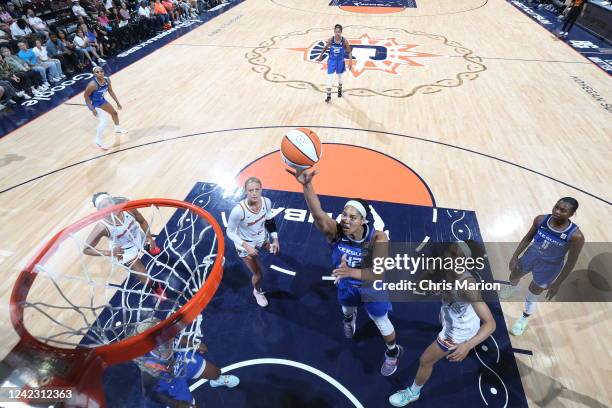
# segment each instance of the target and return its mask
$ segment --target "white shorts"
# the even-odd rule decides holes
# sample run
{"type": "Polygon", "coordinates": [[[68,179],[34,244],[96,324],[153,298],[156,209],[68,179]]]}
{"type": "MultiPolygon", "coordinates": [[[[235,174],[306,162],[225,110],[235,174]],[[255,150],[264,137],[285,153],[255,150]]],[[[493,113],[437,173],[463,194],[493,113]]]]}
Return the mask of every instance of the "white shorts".
{"type": "MultiPolygon", "coordinates": [[[[264,247],[268,245],[269,245],[269,241],[266,239],[262,241],[252,242],[248,242],[249,244],[250,245],[259,250],[264,247]]],[[[244,258],[244,257],[248,256],[248,252],[244,249],[236,248],[237,253],[239,257],[244,258]]]]}
{"type": "Polygon", "coordinates": [[[118,259],[116,258],[115,258],[118,262],[122,264],[122,265],[129,266],[137,259],[140,251],[138,247],[135,244],[134,246],[123,248],[123,253],[122,257],[118,259]]]}

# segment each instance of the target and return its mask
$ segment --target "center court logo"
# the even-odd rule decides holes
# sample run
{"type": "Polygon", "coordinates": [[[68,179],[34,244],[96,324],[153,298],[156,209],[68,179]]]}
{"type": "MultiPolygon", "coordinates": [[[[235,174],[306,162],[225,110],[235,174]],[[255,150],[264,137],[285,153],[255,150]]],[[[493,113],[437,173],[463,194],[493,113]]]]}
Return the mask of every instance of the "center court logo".
{"type": "MultiPolygon", "coordinates": [[[[354,59],[351,76],[360,80],[344,84],[344,95],[365,97],[374,96],[405,98],[421,94],[437,93],[460,86],[479,77],[479,73],[487,69],[481,58],[468,48],[439,34],[377,26],[349,25],[344,27],[344,36],[352,46],[354,59]]],[[[262,42],[244,55],[255,73],[261,74],[266,81],[287,86],[294,89],[311,90],[322,93],[327,91],[321,71],[326,69],[327,54],[320,63],[316,60],[321,56],[325,43],[332,33],[331,28],[322,28],[313,28],[274,36],[262,42]],[[314,64],[321,64],[320,69],[311,69],[314,64]],[[293,53],[293,58],[286,53],[293,53]]]]}
{"type": "MultiPolygon", "coordinates": [[[[398,68],[405,66],[422,67],[424,63],[418,61],[430,57],[440,57],[438,55],[413,50],[420,46],[416,44],[398,43],[397,38],[373,38],[369,34],[365,33],[356,38],[346,38],[352,48],[352,54],[354,61],[353,67],[351,72],[352,76],[356,78],[368,71],[379,71],[390,74],[399,75],[398,68]]],[[[290,48],[290,50],[301,52],[304,61],[320,64],[322,65],[322,69],[326,69],[329,51],[326,51],[323,61],[319,62],[317,60],[321,55],[326,43],[324,40],[318,40],[306,48],[290,48]]]]}

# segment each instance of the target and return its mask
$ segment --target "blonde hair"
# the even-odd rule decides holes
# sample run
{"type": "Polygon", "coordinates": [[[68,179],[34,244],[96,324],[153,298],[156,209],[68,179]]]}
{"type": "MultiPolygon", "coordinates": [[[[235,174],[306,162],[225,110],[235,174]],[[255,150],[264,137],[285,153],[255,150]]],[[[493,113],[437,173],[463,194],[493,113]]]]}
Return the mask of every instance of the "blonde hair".
{"type": "Polygon", "coordinates": [[[256,177],[252,176],[248,178],[247,178],[245,182],[244,183],[244,190],[246,191],[248,183],[254,183],[252,182],[259,184],[260,187],[262,187],[262,183],[260,179],[256,177]]]}

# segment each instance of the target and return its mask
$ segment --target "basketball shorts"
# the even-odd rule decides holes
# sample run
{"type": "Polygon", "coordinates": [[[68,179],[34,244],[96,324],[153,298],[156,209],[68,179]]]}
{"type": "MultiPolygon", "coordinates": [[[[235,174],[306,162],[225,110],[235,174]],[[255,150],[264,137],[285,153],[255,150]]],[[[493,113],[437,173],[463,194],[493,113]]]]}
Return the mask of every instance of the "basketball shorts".
{"type": "Polygon", "coordinates": [[[194,357],[195,361],[188,362],[185,371],[186,375],[183,377],[174,378],[169,382],[163,380],[159,380],[154,390],[168,395],[177,400],[183,401],[191,403],[193,399],[193,397],[189,389],[189,384],[187,380],[199,378],[204,372],[206,365],[206,361],[203,356],[195,352],[194,357]]]}
{"type": "MultiPolygon", "coordinates": [[[[261,241],[253,242],[246,241],[248,242],[248,243],[259,251],[260,249],[268,250],[269,246],[269,242],[266,236],[266,239],[261,241]]],[[[237,255],[241,258],[248,256],[248,252],[244,249],[236,247],[237,255]]]]}
{"type": "Polygon", "coordinates": [[[374,317],[382,317],[390,311],[392,310],[392,305],[387,299],[386,294],[379,291],[375,291],[370,288],[363,288],[353,285],[345,285],[339,284],[337,290],[337,295],[339,303],[343,306],[350,307],[358,307],[363,305],[368,314],[374,317]]]}
{"type": "Polygon", "coordinates": [[[459,328],[459,330],[454,329],[450,334],[446,327],[443,326],[443,328],[439,333],[437,337],[437,345],[444,351],[448,351],[458,344],[468,341],[476,335],[480,327],[480,320],[476,320],[459,328]]]}
{"type": "Polygon", "coordinates": [[[328,60],[327,73],[330,74],[341,74],[345,72],[346,68],[345,62],[343,58],[339,60],[328,60]]]}
{"type": "Polygon", "coordinates": [[[518,261],[518,266],[522,275],[525,275],[531,271],[533,280],[539,287],[546,288],[558,277],[563,267],[563,262],[552,262],[544,260],[536,253],[528,250],[518,261]]]}
{"type": "Polygon", "coordinates": [[[104,105],[108,103],[108,101],[104,98],[100,99],[102,100],[94,99],[92,99],[92,105],[94,108],[99,108],[104,105]]]}
{"type": "Polygon", "coordinates": [[[119,259],[120,263],[126,266],[130,266],[133,262],[137,260],[140,251],[139,250],[138,246],[134,245],[126,248],[123,248],[123,254],[121,258],[119,259]]]}

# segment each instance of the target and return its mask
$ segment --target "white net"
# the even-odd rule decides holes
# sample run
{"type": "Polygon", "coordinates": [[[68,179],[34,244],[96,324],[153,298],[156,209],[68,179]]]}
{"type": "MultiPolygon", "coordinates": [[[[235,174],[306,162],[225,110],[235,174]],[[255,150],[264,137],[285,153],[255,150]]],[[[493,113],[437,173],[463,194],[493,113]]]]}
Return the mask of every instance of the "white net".
{"type": "MultiPolygon", "coordinates": [[[[159,346],[151,352],[133,360],[141,370],[158,379],[164,380],[169,382],[178,377],[186,377],[189,364],[197,363],[196,356],[202,343],[202,336],[201,325],[202,317],[200,314],[193,322],[184,329],[173,339],[159,346]]],[[[142,329],[145,329],[156,323],[154,318],[153,321],[146,321],[142,329]]],[[[141,332],[141,327],[137,327],[136,331],[141,332]]]]}
{"type": "MultiPolygon", "coordinates": [[[[60,243],[34,269],[39,274],[24,303],[24,322],[29,332],[40,341],[59,348],[94,347],[114,343],[134,335],[139,324],[150,319],[164,320],[190,300],[204,284],[217,256],[217,236],[208,221],[190,209],[150,205],[136,210],[120,210],[60,237],[60,243]],[[155,243],[148,248],[150,238],[155,243]],[[159,247],[159,254],[153,249],[159,247]]],[[[201,319],[196,319],[176,338],[189,340],[177,343],[177,349],[195,350],[199,345],[201,319]]]]}

